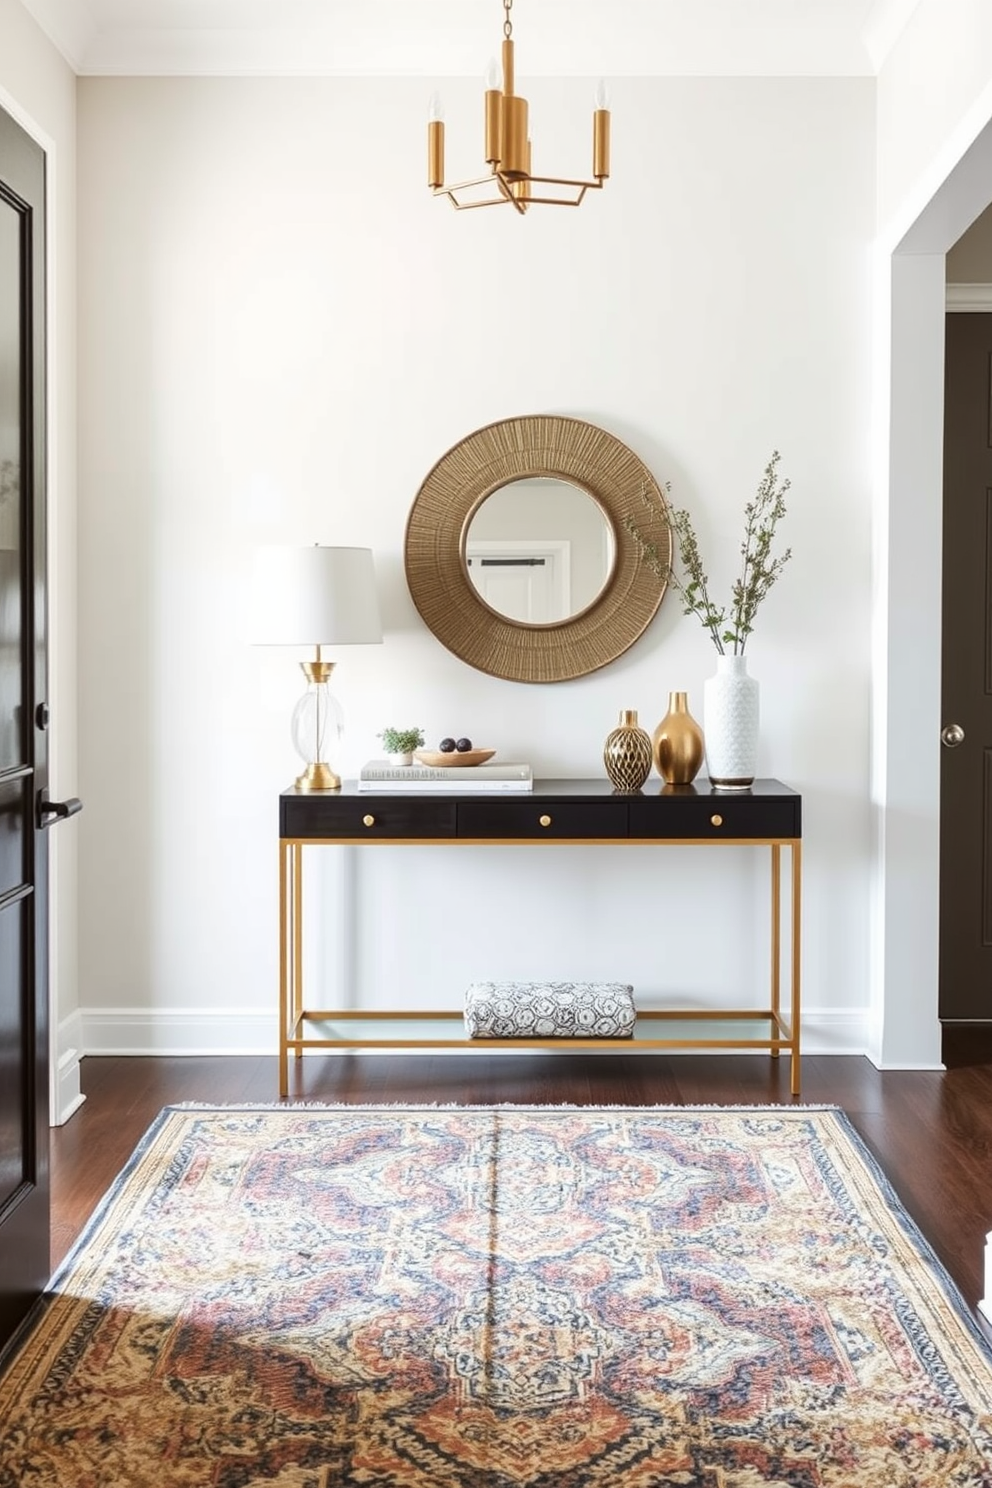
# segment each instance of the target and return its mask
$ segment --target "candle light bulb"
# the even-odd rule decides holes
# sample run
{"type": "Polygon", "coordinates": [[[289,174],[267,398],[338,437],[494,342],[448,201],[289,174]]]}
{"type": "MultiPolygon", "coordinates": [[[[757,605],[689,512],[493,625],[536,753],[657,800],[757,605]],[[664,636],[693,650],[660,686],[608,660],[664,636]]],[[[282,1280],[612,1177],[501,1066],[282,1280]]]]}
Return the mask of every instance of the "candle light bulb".
{"type": "Polygon", "coordinates": [[[608,110],[610,102],[609,92],[605,79],[600,79],[597,84],[595,91],[595,108],[598,110],[608,110]]]}
{"type": "Polygon", "coordinates": [[[428,108],[428,121],[432,123],[437,122],[443,122],[444,118],[444,111],[440,95],[435,91],[430,96],[428,108]]]}
{"type": "Polygon", "coordinates": [[[485,79],[485,87],[487,91],[498,91],[500,88],[500,78],[498,65],[495,58],[491,57],[486,68],[485,79]]]}

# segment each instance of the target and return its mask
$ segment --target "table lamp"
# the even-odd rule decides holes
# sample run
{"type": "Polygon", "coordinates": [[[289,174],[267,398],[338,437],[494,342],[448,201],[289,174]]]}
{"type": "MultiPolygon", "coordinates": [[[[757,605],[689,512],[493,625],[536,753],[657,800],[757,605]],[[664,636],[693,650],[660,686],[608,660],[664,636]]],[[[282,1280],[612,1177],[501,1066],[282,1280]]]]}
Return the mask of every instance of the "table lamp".
{"type": "Polygon", "coordinates": [[[343,712],[338,701],[327,686],[335,663],[321,658],[321,646],[381,643],[383,638],[378,608],[372,550],[367,548],[317,546],[305,547],[271,546],[258,549],[255,556],[254,619],[255,644],[314,646],[315,658],[299,663],[308,682],[292,716],[292,738],[306,767],[294,783],[302,791],[332,791],[340,789],[341,781],[335,770],[343,727],[343,712]]]}

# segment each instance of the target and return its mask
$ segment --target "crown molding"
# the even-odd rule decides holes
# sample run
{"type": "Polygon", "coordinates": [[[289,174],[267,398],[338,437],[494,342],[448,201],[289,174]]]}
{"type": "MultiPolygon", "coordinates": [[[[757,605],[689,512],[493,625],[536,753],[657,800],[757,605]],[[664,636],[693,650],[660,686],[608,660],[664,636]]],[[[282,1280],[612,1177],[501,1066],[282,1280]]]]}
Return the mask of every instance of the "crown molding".
{"type": "Polygon", "coordinates": [[[920,0],[876,0],[863,27],[863,39],[875,73],[879,72],[918,8],[920,0]]]}
{"type": "Polygon", "coordinates": [[[945,307],[948,312],[992,312],[992,283],[957,283],[946,285],[945,307]]]}
{"type": "MultiPolygon", "coordinates": [[[[481,76],[500,43],[502,14],[497,0],[352,0],[223,0],[20,0],[78,73],[86,75],[202,75],[481,76]]],[[[520,76],[871,76],[875,70],[863,30],[866,0],[692,0],[533,0],[513,13],[520,76]]],[[[917,0],[876,0],[870,15],[879,35],[890,36],[917,0]]]]}
{"type": "Polygon", "coordinates": [[[96,41],[98,27],[89,0],[20,0],[21,4],[77,74],[81,71],[86,56],[92,49],[96,41]]]}

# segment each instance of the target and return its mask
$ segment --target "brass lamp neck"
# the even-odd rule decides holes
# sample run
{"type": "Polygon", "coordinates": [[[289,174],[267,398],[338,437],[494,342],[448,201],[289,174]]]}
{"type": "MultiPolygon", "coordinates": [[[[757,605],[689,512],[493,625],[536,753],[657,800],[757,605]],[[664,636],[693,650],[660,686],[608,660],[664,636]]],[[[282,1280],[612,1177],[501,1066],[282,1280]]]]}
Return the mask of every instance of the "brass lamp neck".
{"type": "Polygon", "coordinates": [[[335,662],[321,660],[319,645],[318,645],[316,659],[300,662],[301,669],[309,682],[315,684],[322,684],[327,682],[333,671],[335,662]]]}

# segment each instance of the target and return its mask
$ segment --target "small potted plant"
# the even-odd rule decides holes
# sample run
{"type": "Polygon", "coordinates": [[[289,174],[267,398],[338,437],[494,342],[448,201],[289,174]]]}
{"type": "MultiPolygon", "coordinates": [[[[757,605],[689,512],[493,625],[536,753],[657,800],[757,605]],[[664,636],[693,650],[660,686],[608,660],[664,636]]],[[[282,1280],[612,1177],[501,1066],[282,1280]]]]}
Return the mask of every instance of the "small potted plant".
{"type": "Polygon", "coordinates": [[[424,746],[425,741],[423,732],[420,728],[401,729],[387,727],[379,733],[378,737],[382,740],[390,764],[408,766],[413,764],[413,750],[424,746]]]}

